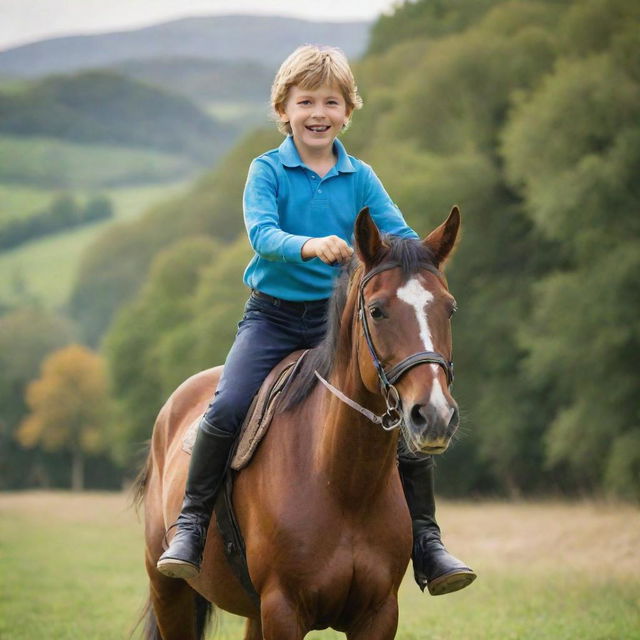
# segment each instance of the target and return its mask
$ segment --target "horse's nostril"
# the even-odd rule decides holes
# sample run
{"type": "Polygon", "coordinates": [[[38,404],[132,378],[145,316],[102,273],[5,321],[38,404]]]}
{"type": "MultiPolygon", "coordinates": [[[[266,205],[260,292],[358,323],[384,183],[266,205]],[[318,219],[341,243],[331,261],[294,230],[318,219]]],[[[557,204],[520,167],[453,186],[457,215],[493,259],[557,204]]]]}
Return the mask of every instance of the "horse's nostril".
{"type": "Polygon", "coordinates": [[[426,418],[423,413],[424,405],[415,404],[411,411],[411,418],[413,425],[417,427],[421,427],[425,426],[427,422],[426,418]]]}
{"type": "Polygon", "coordinates": [[[453,413],[449,422],[449,428],[453,428],[453,429],[457,428],[457,427],[459,423],[459,413],[457,407],[454,407],[453,413]]]}

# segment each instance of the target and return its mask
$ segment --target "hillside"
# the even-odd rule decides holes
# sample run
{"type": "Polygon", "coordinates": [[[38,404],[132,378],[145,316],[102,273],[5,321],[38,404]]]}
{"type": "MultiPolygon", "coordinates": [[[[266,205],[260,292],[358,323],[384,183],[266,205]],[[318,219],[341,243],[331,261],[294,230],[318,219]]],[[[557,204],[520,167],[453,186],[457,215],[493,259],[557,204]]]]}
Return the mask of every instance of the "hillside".
{"type": "Polygon", "coordinates": [[[230,144],[235,131],[227,125],[222,126],[186,98],[147,84],[109,72],[95,71],[66,76],[50,76],[20,91],[0,92],[0,133],[14,136],[47,137],[88,144],[98,143],[163,151],[186,156],[207,164],[213,162],[230,144]]]}
{"type": "Polygon", "coordinates": [[[269,16],[230,15],[225,16],[185,18],[136,30],[95,35],[54,38],[12,48],[0,53],[0,73],[12,75],[32,76],[100,67],[107,67],[127,60],[174,57],[187,57],[233,61],[244,60],[256,62],[272,67],[276,65],[298,45],[308,42],[323,43],[341,47],[349,57],[359,57],[366,47],[370,22],[313,22],[299,19],[269,16]]]}
{"type": "Polygon", "coordinates": [[[249,102],[266,104],[273,76],[274,70],[263,64],[252,61],[211,60],[200,58],[176,57],[128,60],[111,67],[117,73],[156,85],[187,96],[200,103],[219,102],[249,102]]]}

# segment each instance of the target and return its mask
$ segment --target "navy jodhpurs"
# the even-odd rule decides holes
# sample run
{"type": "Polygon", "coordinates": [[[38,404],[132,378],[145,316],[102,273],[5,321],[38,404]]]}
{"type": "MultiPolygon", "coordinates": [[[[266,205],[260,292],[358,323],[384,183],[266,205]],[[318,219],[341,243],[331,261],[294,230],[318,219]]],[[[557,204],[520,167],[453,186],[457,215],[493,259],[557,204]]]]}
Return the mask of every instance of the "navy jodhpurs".
{"type": "Polygon", "coordinates": [[[255,394],[268,374],[282,359],[295,350],[313,348],[323,339],[326,331],[328,300],[289,304],[274,298],[264,298],[253,292],[245,305],[244,314],[239,324],[235,339],[226,359],[223,373],[213,398],[199,426],[206,431],[208,424],[221,431],[237,435],[255,394]]]}

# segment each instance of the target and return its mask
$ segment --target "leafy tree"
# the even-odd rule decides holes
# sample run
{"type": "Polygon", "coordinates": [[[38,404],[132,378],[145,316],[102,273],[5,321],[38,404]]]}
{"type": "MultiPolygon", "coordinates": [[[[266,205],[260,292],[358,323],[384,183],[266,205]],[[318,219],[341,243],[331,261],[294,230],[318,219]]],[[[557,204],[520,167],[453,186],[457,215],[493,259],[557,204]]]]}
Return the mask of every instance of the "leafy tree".
{"type": "Polygon", "coordinates": [[[167,389],[163,380],[167,373],[163,371],[161,352],[162,339],[167,333],[183,325],[190,317],[191,298],[198,284],[202,269],[212,261],[218,250],[217,244],[209,238],[187,238],[157,256],[152,266],[148,283],[135,301],[121,310],[105,340],[105,352],[108,359],[113,391],[117,399],[112,446],[115,457],[125,463],[130,459],[130,444],[144,442],[150,435],[156,415],[172,389],[167,389]]]}
{"type": "Polygon", "coordinates": [[[521,333],[521,345],[528,350],[527,370],[534,383],[553,385],[547,402],[554,408],[545,439],[547,464],[552,468],[568,467],[574,486],[589,489],[604,487],[629,496],[640,497],[640,466],[637,366],[640,356],[640,289],[637,276],[640,268],[640,220],[637,215],[639,195],[637,176],[640,163],[640,84],[607,54],[596,54],[584,59],[563,62],[533,95],[520,101],[505,135],[504,153],[511,177],[527,196],[527,209],[539,229],[564,247],[559,267],[536,284],[533,312],[521,333]]]}
{"type": "Polygon", "coordinates": [[[113,216],[113,206],[111,200],[105,196],[101,195],[97,195],[90,198],[85,205],[82,216],[85,221],[94,221],[109,218],[113,216]]]}
{"type": "Polygon", "coordinates": [[[68,320],[60,316],[52,314],[40,308],[27,306],[11,311],[0,317],[0,488],[14,488],[23,486],[30,476],[35,459],[34,455],[26,452],[19,447],[14,437],[15,431],[27,412],[24,398],[27,384],[37,376],[41,362],[46,355],[70,342],[72,338],[72,329],[68,320]]]}
{"type": "Polygon", "coordinates": [[[50,451],[69,450],[72,456],[72,468],[71,485],[74,491],[82,490],[84,483],[84,462],[86,454],[99,452],[105,445],[105,431],[109,418],[109,400],[107,380],[102,359],[98,355],[79,345],[71,345],[49,355],[43,363],[40,378],[29,384],[26,394],[26,400],[31,412],[22,423],[16,434],[18,440],[24,447],[33,447],[39,444],[50,451]]]}
{"type": "Polygon", "coordinates": [[[372,27],[368,50],[370,54],[380,53],[405,41],[413,39],[439,38],[448,34],[462,31],[474,23],[492,6],[500,0],[405,0],[398,3],[391,15],[382,15],[372,27]]]}

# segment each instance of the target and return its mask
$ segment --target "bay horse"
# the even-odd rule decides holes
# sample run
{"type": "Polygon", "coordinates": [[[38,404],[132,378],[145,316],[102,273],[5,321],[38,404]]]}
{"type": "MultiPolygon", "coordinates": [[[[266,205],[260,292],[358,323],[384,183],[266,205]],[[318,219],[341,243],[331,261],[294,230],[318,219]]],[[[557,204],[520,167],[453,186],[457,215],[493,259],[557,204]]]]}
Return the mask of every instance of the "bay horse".
{"type": "Polygon", "coordinates": [[[138,497],[144,500],[146,551],[146,567],[150,582],[145,631],[146,640],[201,640],[213,605],[247,618],[244,640],[301,640],[310,630],[330,627],[346,633],[347,640],[389,640],[395,637],[398,620],[398,590],[412,554],[411,521],[396,466],[400,431],[409,450],[435,454],[445,451],[458,424],[458,410],[448,388],[452,378],[450,318],[456,305],[440,269],[454,247],[460,223],[459,208],[454,207],[446,220],[423,240],[382,236],[365,208],[357,217],[354,234],[355,255],[336,283],[325,340],[306,356],[250,465],[237,476],[233,492],[234,509],[245,541],[250,578],[259,596],[259,604],[244,590],[226,560],[213,514],[200,575],[188,581],[165,577],[155,569],[167,530],[180,511],[190,457],[181,448],[186,429],[203,413],[220,378],[222,366],[189,377],[170,397],[156,419],[147,462],[137,481],[138,497]]]}

